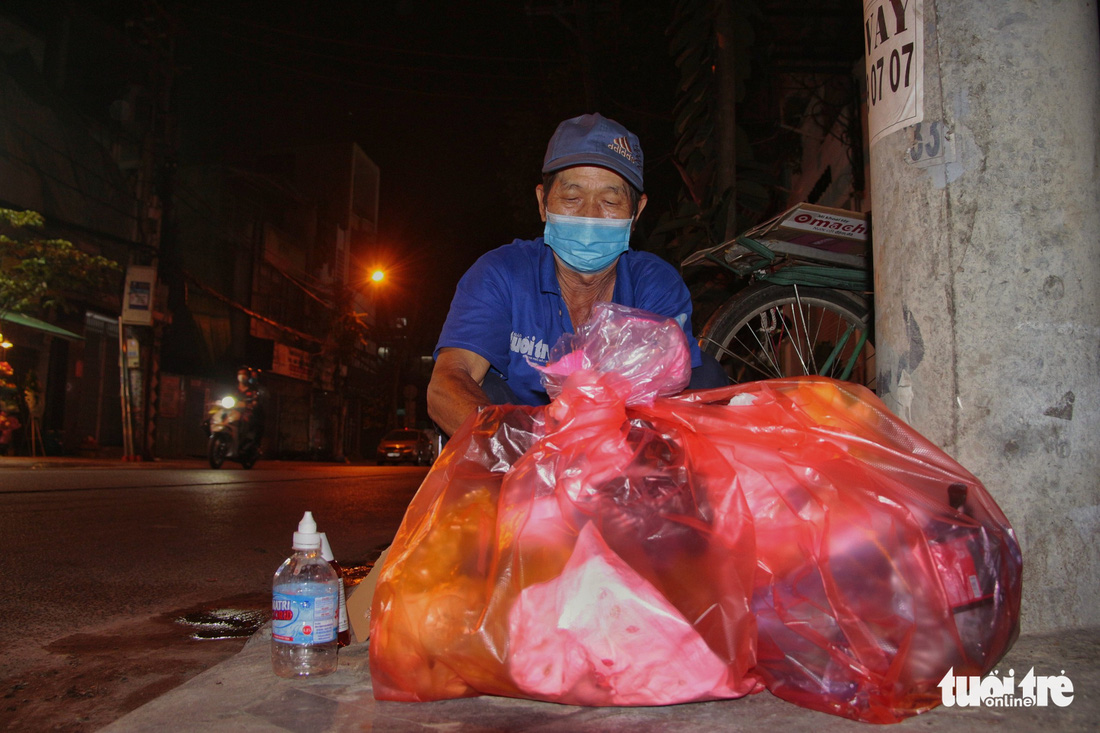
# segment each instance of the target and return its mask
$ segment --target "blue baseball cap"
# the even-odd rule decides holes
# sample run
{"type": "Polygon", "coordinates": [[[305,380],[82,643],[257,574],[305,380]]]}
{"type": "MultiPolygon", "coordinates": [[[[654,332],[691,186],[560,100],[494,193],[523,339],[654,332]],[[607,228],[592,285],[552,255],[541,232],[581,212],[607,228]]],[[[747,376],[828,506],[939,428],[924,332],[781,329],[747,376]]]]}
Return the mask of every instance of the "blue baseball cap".
{"type": "Polygon", "coordinates": [[[583,115],[566,120],[559,125],[551,138],[546,151],[542,172],[547,173],[578,165],[592,165],[607,168],[621,175],[638,190],[643,190],[643,154],[638,137],[618,123],[597,113],[583,115]]]}

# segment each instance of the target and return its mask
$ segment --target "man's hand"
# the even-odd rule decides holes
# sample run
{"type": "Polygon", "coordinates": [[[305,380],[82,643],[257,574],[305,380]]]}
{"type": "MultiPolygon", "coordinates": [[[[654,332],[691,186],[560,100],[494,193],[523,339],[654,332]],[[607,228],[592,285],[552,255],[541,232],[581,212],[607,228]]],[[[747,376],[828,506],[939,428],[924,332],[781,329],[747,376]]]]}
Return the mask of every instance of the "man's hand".
{"type": "Polygon", "coordinates": [[[474,352],[459,348],[444,348],[439,352],[427,390],[427,408],[430,417],[448,436],[452,435],[472,413],[491,403],[480,385],[491,366],[488,361],[474,352]]]}

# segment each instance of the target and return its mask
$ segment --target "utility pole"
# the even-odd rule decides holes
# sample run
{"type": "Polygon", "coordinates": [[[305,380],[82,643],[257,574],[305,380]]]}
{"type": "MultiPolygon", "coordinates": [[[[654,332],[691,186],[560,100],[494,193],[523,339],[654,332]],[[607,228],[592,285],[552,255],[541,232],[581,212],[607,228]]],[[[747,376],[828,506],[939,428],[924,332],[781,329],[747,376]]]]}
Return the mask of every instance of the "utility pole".
{"type": "MultiPolygon", "coordinates": [[[[177,24],[157,0],[143,0],[141,16],[127,21],[127,27],[135,43],[143,50],[148,69],[147,108],[138,191],[140,237],[148,252],[152,252],[151,261],[130,263],[134,265],[152,265],[158,269],[158,283],[165,264],[170,268],[174,266],[174,243],[169,233],[176,159],[176,123],[173,99],[175,68],[174,55],[177,24]]],[[[167,313],[161,313],[154,295],[152,304],[153,318],[150,326],[128,326],[142,341],[141,380],[143,388],[133,396],[133,406],[137,415],[137,426],[133,425],[135,455],[150,459],[156,457],[156,423],[159,395],[160,347],[167,313]]]]}

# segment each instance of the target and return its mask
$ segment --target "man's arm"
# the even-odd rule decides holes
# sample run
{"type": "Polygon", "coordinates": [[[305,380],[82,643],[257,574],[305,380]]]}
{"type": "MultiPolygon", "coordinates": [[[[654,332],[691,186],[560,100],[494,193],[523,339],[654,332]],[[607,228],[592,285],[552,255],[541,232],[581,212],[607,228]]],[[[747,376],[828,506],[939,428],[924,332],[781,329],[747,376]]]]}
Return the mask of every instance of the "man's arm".
{"type": "Polygon", "coordinates": [[[492,404],[480,386],[491,364],[485,358],[469,350],[451,347],[441,349],[438,354],[427,390],[427,407],[430,418],[449,436],[453,434],[469,416],[480,408],[492,404]]]}

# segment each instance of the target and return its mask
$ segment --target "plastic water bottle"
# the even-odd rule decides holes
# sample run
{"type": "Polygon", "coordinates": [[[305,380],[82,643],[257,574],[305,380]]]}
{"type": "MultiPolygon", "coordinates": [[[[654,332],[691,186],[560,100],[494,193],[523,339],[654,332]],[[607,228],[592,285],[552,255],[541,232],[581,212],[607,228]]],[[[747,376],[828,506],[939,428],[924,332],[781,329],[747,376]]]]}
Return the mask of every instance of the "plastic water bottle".
{"type": "Polygon", "coordinates": [[[331,566],[339,579],[338,620],[337,635],[338,647],[342,648],[350,644],[350,627],[346,604],[346,585],[343,570],[339,562],[335,559],[326,535],[323,531],[320,535],[322,544],[321,551],[322,556],[331,566]]]}
{"type": "Polygon", "coordinates": [[[276,675],[288,678],[325,675],[336,671],[338,660],[337,628],[339,593],[339,580],[329,563],[321,555],[321,539],[311,512],[306,511],[293,536],[293,553],[275,573],[273,585],[272,642],[272,662],[276,675]]]}

